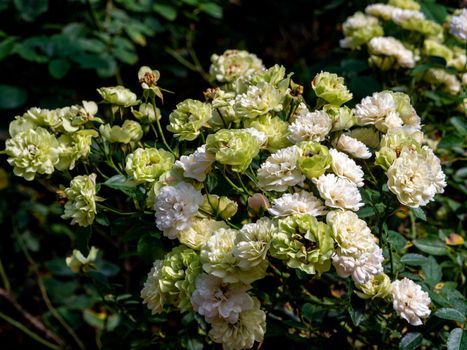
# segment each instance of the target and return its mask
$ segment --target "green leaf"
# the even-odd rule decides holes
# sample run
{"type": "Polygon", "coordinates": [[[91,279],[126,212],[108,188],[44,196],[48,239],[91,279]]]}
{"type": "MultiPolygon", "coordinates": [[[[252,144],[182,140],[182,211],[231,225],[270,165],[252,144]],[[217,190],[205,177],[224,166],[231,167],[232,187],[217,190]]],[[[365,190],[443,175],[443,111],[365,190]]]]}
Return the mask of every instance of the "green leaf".
{"type": "Polygon", "coordinates": [[[421,266],[426,263],[427,259],[425,256],[419,254],[409,253],[401,257],[400,262],[401,262],[407,265],[414,266],[421,266]]]}
{"type": "Polygon", "coordinates": [[[104,214],[100,213],[97,214],[95,221],[101,225],[106,227],[110,226],[110,222],[108,218],[104,214]]]}
{"type": "Polygon", "coordinates": [[[122,62],[131,65],[135,64],[138,60],[138,57],[132,49],[130,50],[126,48],[120,47],[113,47],[111,51],[114,57],[121,61],[122,62]]]}
{"type": "Polygon", "coordinates": [[[117,327],[120,321],[120,318],[118,314],[113,314],[108,316],[103,313],[98,313],[90,309],[86,309],[83,313],[83,317],[86,322],[91,326],[100,330],[112,331],[117,327]]]}
{"type": "Polygon", "coordinates": [[[415,216],[416,217],[424,221],[428,220],[427,219],[426,215],[423,209],[421,208],[412,208],[411,210],[415,216]]]}
{"type": "Polygon", "coordinates": [[[423,252],[427,253],[431,255],[436,255],[438,256],[447,254],[447,250],[445,244],[441,241],[436,239],[424,238],[426,239],[422,239],[414,240],[413,242],[416,247],[423,252]]]}
{"type": "Polygon", "coordinates": [[[399,347],[401,350],[410,350],[417,349],[420,345],[422,343],[423,337],[421,333],[415,332],[411,332],[409,333],[408,333],[402,338],[400,342],[399,347]]]}
{"type": "Polygon", "coordinates": [[[214,175],[208,175],[205,183],[209,192],[211,192],[217,187],[218,183],[218,178],[214,175]]]}
{"type": "Polygon", "coordinates": [[[0,84],[0,109],[14,109],[20,107],[25,104],[28,95],[26,91],[22,88],[17,86],[10,85],[6,85],[0,84]]]}
{"type": "Polygon", "coordinates": [[[388,239],[392,246],[394,248],[398,251],[401,251],[405,249],[408,241],[399,233],[395,231],[389,230],[388,233],[388,239]]]}
{"type": "Polygon", "coordinates": [[[64,77],[66,75],[70,68],[70,63],[68,60],[64,59],[54,59],[49,63],[48,68],[49,72],[52,77],[56,79],[60,79],[64,77]]]}
{"type": "Polygon", "coordinates": [[[455,147],[462,147],[464,143],[465,138],[460,135],[454,134],[450,134],[452,135],[446,134],[441,140],[438,146],[440,148],[448,149],[448,150],[455,147]]]}
{"type": "Polygon", "coordinates": [[[92,307],[94,303],[93,299],[91,296],[87,295],[70,295],[70,296],[66,301],[66,308],[68,309],[81,310],[92,307]]]}
{"type": "Polygon", "coordinates": [[[18,11],[22,19],[26,21],[32,22],[40,15],[48,10],[48,0],[14,0],[14,4],[18,11]]]}
{"type": "Polygon", "coordinates": [[[0,61],[1,61],[8,56],[11,52],[15,44],[16,39],[12,37],[8,37],[0,43],[0,61]]]}
{"type": "Polygon", "coordinates": [[[137,248],[137,252],[141,259],[148,263],[152,263],[155,260],[164,256],[165,252],[161,240],[155,238],[148,234],[146,234],[138,240],[137,248]]]}
{"type": "Polygon", "coordinates": [[[56,258],[46,262],[45,265],[50,272],[54,275],[61,276],[73,276],[74,274],[71,270],[66,264],[65,258],[56,258]]]}
{"type": "Polygon", "coordinates": [[[456,321],[461,323],[465,322],[466,318],[466,316],[456,309],[450,308],[442,308],[437,310],[437,311],[433,314],[439,318],[449,320],[456,321]]]}
{"type": "Polygon", "coordinates": [[[76,243],[76,249],[80,250],[85,256],[88,254],[89,250],[89,241],[92,234],[92,231],[91,226],[87,226],[89,227],[81,227],[75,230],[76,243]]]}
{"type": "Polygon", "coordinates": [[[421,64],[412,69],[410,74],[413,76],[414,76],[420,73],[424,73],[427,70],[433,67],[433,65],[429,64],[421,64]]]}
{"type": "Polygon", "coordinates": [[[111,277],[116,275],[119,273],[120,269],[118,266],[112,263],[102,259],[98,259],[96,263],[96,267],[97,271],[107,277],[111,277]]]}
{"type": "Polygon", "coordinates": [[[450,118],[449,121],[456,129],[460,134],[464,134],[465,135],[467,131],[467,124],[465,120],[463,118],[459,117],[452,117],[454,118],[450,118]]]}
{"type": "Polygon", "coordinates": [[[369,206],[365,206],[357,212],[359,218],[363,219],[364,218],[371,217],[375,215],[375,212],[373,208],[369,206]]]}
{"type": "Polygon", "coordinates": [[[359,326],[360,325],[362,321],[364,321],[366,317],[363,311],[359,308],[354,308],[351,304],[350,307],[348,309],[349,314],[353,323],[355,326],[359,326]]]}
{"type": "Polygon", "coordinates": [[[8,8],[10,4],[11,0],[0,0],[0,11],[2,11],[8,8]]]}
{"type": "Polygon", "coordinates": [[[97,69],[106,68],[108,67],[108,63],[105,58],[95,54],[82,53],[71,58],[81,66],[81,68],[88,69],[97,69]]]}
{"type": "Polygon", "coordinates": [[[128,179],[123,175],[115,175],[103,183],[103,185],[113,189],[121,191],[133,198],[138,198],[140,193],[141,194],[142,194],[137,187],[137,183],[133,181],[128,179]]]}
{"type": "Polygon", "coordinates": [[[446,6],[437,3],[433,1],[427,2],[429,1],[423,1],[421,4],[421,8],[422,12],[426,15],[427,19],[433,20],[440,24],[443,24],[448,14],[446,7],[446,6]]]}
{"type": "Polygon", "coordinates": [[[314,305],[309,303],[305,303],[302,307],[301,312],[304,319],[309,321],[311,322],[315,321],[320,318],[324,315],[324,312],[319,318],[319,314],[323,313],[323,309],[322,307],[318,305],[314,305]]]}
{"type": "Polygon", "coordinates": [[[72,280],[68,281],[59,280],[54,278],[44,278],[44,284],[46,288],[49,295],[54,302],[60,304],[66,304],[67,300],[69,296],[74,294],[79,287],[77,279],[72,280]]]}
{"type": "Polygon", "coordinates": [[[166,19],[170,21],[172,21],[176,19],[177,15],[177,10],[173,7],[169,5],[163,4],[155,4],[153,8],[154,11],[159,14],[166,19]]]}
{"type": "Polygon", "coordinates": [[[447,342],[447,349],[450,350],[463,350],[467,349],[467,331],[463,330],[460,328],[454,328],[450,333],[447,342]]]}
{"type": "Polygon", "coordinates": [[[141,46],[146,46],[147,42],[146,38],[145,37],[141,32],[138,27],[137,27],[133,25],[129,25],[129,26],[125,28],[126,31],[131,40],[141,46]]]}
{"type": "Polygon", "coordinates": [[[198,4],[200,0],[182,0],[182,2],[186,3],[186,4],[194,6],[198,5],[198,4]]]}
{"type": "Polygon", "coordinates": [[[442,271],[440,266],[432,256],[430,256],[426,261],[426,263],[422,265],[422,270],[425,276],[425,279],[428,284],[433,287],[440,281],[441,281],[442,275],[442,271]]]}
{"type": "Polygon", "coordinates": [[[187,350],[203,350],[204,348],[203,343],[202,343],[198,340],[194,338],[187,337],[186,342],[186,346],[187,350]]]}
{"type": "Polygon", "coordinates": [[[203,3],[205,4],[201,4],[199,8],[201,11],[206,13],[215,18],[219,19],[223,17],[223,8],[215,3],[203,3]]]}
{"type": "Polygon", "coordinates": [[[343,59],[341,63],[340,64],[343,70],[348,72],[357,73],[361,72],[369,68],[367,60],[362,60],[350,58],[351,59],[343,59]]]}
{"type": "MultiPolygon", "coordinates": [[[[52,224],[50,225],[50,229],[51,233],[53,233],[57,235],[65,235],[71,238],[75,237],[74,236],[72,229],[71,230],[70,225],[66,224],[62,224],[56,223],[57,224],[52,224]]],[[[60,213],[56,215],[58,215],[62,213],[63,208],[60,208],[60,213]]]]}

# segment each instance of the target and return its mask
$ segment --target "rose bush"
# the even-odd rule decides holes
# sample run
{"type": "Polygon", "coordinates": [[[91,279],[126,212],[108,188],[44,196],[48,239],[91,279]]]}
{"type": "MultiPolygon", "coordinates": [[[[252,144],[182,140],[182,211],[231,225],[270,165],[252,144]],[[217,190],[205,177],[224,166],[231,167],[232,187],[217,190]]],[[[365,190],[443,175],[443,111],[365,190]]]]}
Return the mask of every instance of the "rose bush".
{"type": "MultiPolygon", "coordinates": [[[[123,235],[126,241],[137,245],[138,256],[153,263],[146,280],[125,288],[129,295],[122,300],[135,301],[138,293],[152,314],[171,316],[174,311],[185,315],[181,321],[186,347],[219,343],[226,349],[252,348],[257,343],[273,344],[282,334],[298,344],[307,341],[325,343],[325,339],[345,335],[345,343],[387,346],[445,341],[451,322],[465,323],[466,300],[452,282],[443,284],[442,269],[435,258],[412,253],[413,245],[423,252],[436,251],[446,255],[466,253],[454,245],[440,247],[417,237],[415,217],[425,218],[423,207],[445,190],[446,178],[439,160],[430,147],[432,141],[421,131],[421,121],[407,94],[386,90],[350,104],[353,97],[342,77],[322,71],[310,82],[317,99],[314,108],[302,97],[303,90],[279,64],[266,69],[258,57],[244,51],[228,50],[222,55],[213,55],[210,72],[215,86],[204,92],[205,100],[188,99],[177,104],[170,116],[163,116],[157,106],[166,91],[158,85],[159,72],[143,66],[137,76],[143,90],[140,96],[121,86],[98,89],[102,103],[83,102],[83,106],[41,111],[39,119],[33,109],[13,121],[5,152],[17,175],[31,181],[49,175],[64,206],[63,218],[83,227],[83,245],[66,260],[72,271],[98,284],[105,316],[103,330],[112,331],[142,325],[148,341],[164,337],[150,326],[159,325],[166,319],[144,314],[141,304],[118,303],[120,286],[112,286],[102,272],[95,246],[88,250],[97,232],[111,240],[113,235],[123,235]],[[447,329],[440,333],[432,328],[442,322],[447,329]],[[405,226],[407,212],[413,220],[411,229],[405,226]],[[86,135],[85,147],[76,135],[86,135]],[[106,329],[113,316],[112,329],[106,329]],[[66,149],[82,150],[74,153],[66,149]]],[[[454,343],[458,331],[453,329],[449,341],[454,343]]]]}

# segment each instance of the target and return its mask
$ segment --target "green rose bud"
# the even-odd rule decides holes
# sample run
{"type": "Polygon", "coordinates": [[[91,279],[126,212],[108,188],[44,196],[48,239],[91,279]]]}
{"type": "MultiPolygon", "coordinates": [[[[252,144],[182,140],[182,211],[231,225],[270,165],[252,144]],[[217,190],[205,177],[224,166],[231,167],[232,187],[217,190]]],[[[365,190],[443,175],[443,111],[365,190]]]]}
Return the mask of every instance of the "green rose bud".
{"type": "Polygon", "coordinates": [[[124,107],[128,107],[137,104],[137,96],[132,92],[128,89],[122,86],[117,86],[113,87],[103,87],[97,90],[100,95],[101,95],[105,102],[116,105],[124,107]]]}
{"type": "Polygon", "coordinates": [[[288,123],[282,120],[278,116],[273,117],[271,114],[267,114],[254,119],[245,120],[244,123],[246,127],[251,127],[257,130],[265,133],[267,137],[267,141],[265,147],[268,151],[273,152],[291,145],[291,143],[288,139],[288,123]]]}
{"type": "Polygon", "coordinates": [[[391,281],[389,277],[384,273],[382,273],[372,277],[372,279],[365,284],[357,284],[357,288],[361,290],[355,292],[360,298],[365,299],[373,299],[375,298],[390,299],[391,295],[391,281]]]}
{"type": "Polygon", "coordinates": [[[431,56],[435,56],[442,57],[448,64],[453,58],[453,52],[449,48],[444,45],[439,43],[436,41],[428,39],[427,38],[424,42],[424,51],[426,55],[431,56]]]}
{"type": "Polygon", "coordinates": [[[186,140],[191,141],[197,138],[201,128],[207,126],[208,121],[212,115],[212,109],[211,105],[197,100],[187,99],[177,105],[175,110],[169,115],[170,125],[166,128],[171,132],[173,132],[175,137],[179,138],[179,140],[186,140]]]}
{"type": "Polygon", "coordinates": [[[127,156],[125,170],[128,175],[138,182],[155,182],[162,174],[171,169],[174,163],[174,157],[170,152],[160,149],[152,148],[142,149],[144,148],[139,148],[127,156]]]}
{"type": "MultiPolygon", "coordinates": [[[[452,48],[453,56],[452,61],[448,62],[448,66],[453,67],[459,72],[466,72],[467,70],[466,63],[467,65],[467,59],[465,51],[461,48],[456,46],[452,48]]],[[[467,85],[467,80],[465,73],[464,73],[462,81],[463,81],[463,85],[467,85]]]]}
{"type": "Polygon", "coordinates": [[[114,143],[125,143],[136,142],[140,140],[143,135],[143,131],[141,126],[138,122],[131,120],[126,120],[121,127],[115,125],[111,127],[109,124],[101,125],[99,129],[100,135],[109,142],[114,143]]]}
{"type": "Polygon", "coordinates": [[[399,8],[413,10],[419,11],[421,7],[420,8],[420,4],[416,1],[412,0],[390,0],[388,3],[388,4],[399,8]]]}
{"type": "Polygon", "coordinates": [[[386,71],[398,67],[398,63],[396,57],[392,56],[386,56],[370,55],[369,59],[368,59],[370,66],[374,66],[383,71],[386,71]]]}
{"type": "Polygon", "coordinates": [[[442,39],[443,33],[443,27],[437,23],[433,21],[414,17],[411,17],[399,23],[402,28],[404,29],[418,32],[426,36],[433,37],[441,37],[442,39]]]}
{"type": "Polygon", "coordinates": [[[376,165],[380,166],[385,172],[390,167],[397,158],[397,154],[395,150],[389,147],[383,147],[378,151],[376,153],[375,165],[376,165]]]}
{"type": "Polygon", "coordinates": [[[353,95],[348,90],[344,83],[344,79],[340,77],[335,74],[326,72],[321,72],[315,76],[311,84],[314,91],[316,95],[329,103],[334,105],[339,106],[348,101],[352,99],[353,95]]]}
{"type": "Polygon", "coordinates": [[[200,210],[203,214],[207,214],[214,217],[219,217],[225,220],[229,219],[235,215],[237,211],[238,207],[237,203],[224,196],[220,197],[216,195],[209,194],[204,196],[204,200],[200,206],[200,210]]]}
{"type": "Polygon", "coordinates": [[[310,141],[308,142],[303,142],[298,145],[301,154],[297,162],[298,167],[305,176],[310,179],[317,178],[325,173],[327,169],[331,166],[332,158],[327,147],[315,142],[310,141]]]}
{"type": "Polygon", "coordinates": [[[323,110],[328,114],[332,121],[332,131],[336,131],[349,129],[356,124],[356,119],[353,113],[352,109],[346,106],[342,107],[338,107],[330,104],[323,105],[323,110]]]}
{"type": "Polygon", "coordinates": [[[148,103],[140,103],[138,111],[132,109],[132,113],[135,117],[137,119],[141,122],[147,124],[149,124],[161,119],[161,113],[159,108],[154,108],[152,104],[148,103]]]}
{"type": "Polygon", "coordinates": [[[206,140],[206,151],[215,155],[216,161],[222,164],[230,165],[233,171],[238,172],[242,172],[246,170],[254,157],[259,153],[259,145],[257,139],[248,132],[243,130],[233,130],[221,129],[217,133],[209,135],[206,140]]]}
{"type": "Polygon", "coordinates": [[[273,257],[286,261],[287,265],[293,268],[297,268],[309,274],[322,273],[330,270],[331,259],[334,249],[334,240],[332,239],[330,227],[326,224],[307,214],[303,215],[294,215],[278,221],[278,230],[272,232],[272,243],[270,248],[270,252],[273,257]]]}

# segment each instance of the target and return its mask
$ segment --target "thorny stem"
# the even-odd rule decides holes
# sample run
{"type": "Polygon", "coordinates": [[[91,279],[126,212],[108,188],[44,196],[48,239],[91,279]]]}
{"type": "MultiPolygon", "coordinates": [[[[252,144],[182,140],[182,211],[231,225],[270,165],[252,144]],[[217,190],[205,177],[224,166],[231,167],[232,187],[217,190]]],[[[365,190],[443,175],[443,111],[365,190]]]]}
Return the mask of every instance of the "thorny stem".
{"type": "Polygon", "coordinates": [[[226,175],[224,171],[222,172],[223,176],[226,180],[237,192],[249,194],[248,193],[247,191],[246,193],[244,189],[239,187],[229,179],[227,175],[226,175]]]}
{"type": "MultiPolygon", "coordinates": [[[[156,123],[157,129],[164,145],[176,158],[177,156],[170,146],[168,144],[166,140],[160,123],[159,118],[156,117],[156,123]]],[[[156,104],[155,97],[153,94],[151,100],[155,115],[157,116],[156,104]]]]}
{"type": "Polygon", "coordinates": [[[417,237],[417,233],[416,222],[414,214],[412,211],[409,211],[409,215],[411,224],[411,230],[412,240],[416,239],[417,237]]]}
{"type": "Polygon", "coordinates": [[[237,173],[237,178],[239,179],[241,186],[246,193],[246,194],[251,195],[253,194],[248,190],[248,189],[243,182],[241,178],[241,176],[237,171],[236,175],[237,173]]]}
{"type": "Polygon", "coordinates": [[[229,128],[228,127],[221,112],[220,112],[219,108],[216,108],[217,111],[220,117],[225,128],[229,128]]]}
{"type": "Polygon", "coordinates": [[[107,157],[107,159],[106,163],[118,173],[118,174],[123,175],[122,171],[116,166],[113,160],[111,155],[107,157]]]}
{"type": "MultiPolygon", "coordinates": [[[[193,71],[198,72],[205,81],[210,82],[209,76],[204,70],[197,60],[194,59],[195,62],[193,63],[190,62],[181,55],[175,50],[170,48],[166,48],[165,51],[174,58],[180,63],[189,69],[193,71]]],[[[193,49],[189,48],[188,47],[188,51],[192,57],[193,60],[193,58],[194,52],[193,54],[193,49]]]]}
{"type": "Polygon", "coordinates": [[[63,348],[59,346],[54,344],[53,344],[27,328],[17,321],[0,311],[0,318],[2,319],[11,325],[15,327],[33,339],[45,346],[49,348],[55,350],[59,350],[63,348]]]}
{"type": "Polygon", "coordinates": [[[2,281],[4,287],[7,292],[10,292],[11,290],[11,285],[8,277],[5,270],[2,262],[0,258],[0,274],[2,281]]]}
{"type": "Polygon", "coordinates": [[[99,31],[102,31],[103,29],[102,27],[95,11],[90,0],[86,0],[88,7],[89,12],[94,23],[94,24],[99,31]]]}
{"type": "Polygon", "coordinates": [[[97,207],[102,210],[107,211],[120,215],[128,216],[138,214],[138,212],[122,212],[110,207],[108,207],[102,204],[97,204],[97,207]]]}
{"type": "Polygon", "coordinates": [[[37,263],[33,260],[24,244],[23,240],[19,235],[15,225],[13,221],[13,230],[18,242],[20,247],[34,272],[36,276],[38,285],[43,299],[47,307],[56,320],[60,323],[74,340],[78,346],[82,350],[86,350],[84,345],[71,327],[65,321],[54,307],[51,302],[49,298],[45,287],[42,280],[37,263]]]}
{"type": "Polygon", "coordinates": [[[62,346],[64,345],[64,341],[61,339],[54,333],[45,327],[45,325],[37,318],[32,315],[27,311],[18,303],[13,295],[8,291],[0,288],[0,297],[2,297],[10,303],[23,317],[25,319],[38,330],[43,332],[47,338],[56,341],[54,342],[62,346]]]}

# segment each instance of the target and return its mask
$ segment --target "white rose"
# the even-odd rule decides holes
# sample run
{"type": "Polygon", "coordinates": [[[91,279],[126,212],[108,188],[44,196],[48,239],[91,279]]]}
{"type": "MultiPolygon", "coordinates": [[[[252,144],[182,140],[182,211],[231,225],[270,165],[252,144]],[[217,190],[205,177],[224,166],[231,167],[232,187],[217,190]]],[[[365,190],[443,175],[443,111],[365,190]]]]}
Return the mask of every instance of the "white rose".
{"type": "Polygon", "coordinates": [[[352,182],[358,187],[362,187],[364,185],[363,180],[364,173],[360,166],[357,165],[347,154],[340,152],[335,149],[331,149],[329,152],[332,159],[331,163],[331,167],[334,173],[339,177],[347,179],[352,182]]]}
{"type": "Polygon", "coordinates": [[[372,155],[367,146],[362,142],[356,139],[345,134],[342,134],[339,138],[336,144],[337,149],[350,155],[355,158],[367,159],[371,157],[372,155]]]}
{"type": "Polygon", "coordinates": [[[348,180],[340,178],[333,174],[328,174],[326,175],[322,175],[317,179],[313,180],[317,187],[321,197],[325,200],[325,205],[329,207],[343,209],[349,209],[357,212],[363,205],[361,196],[356,185],[348,180]]]}
{"type": "Polygon", "coordinates": [[[421,289],[421,287],[409,279],[405,278],[404,279],[395,281],[392,284],[391,289],[393,301],[393,306],[396,313],[407,321],[412,325],[417,326],[422,324],[421,318],[425,318],[429,316],[431,312],[429,308],[431,301],[428,294],[421,289]]]}

